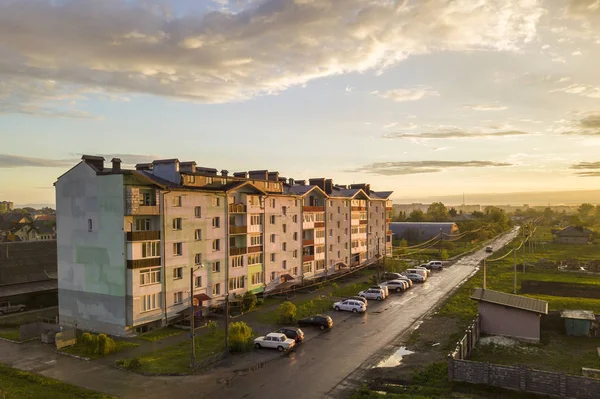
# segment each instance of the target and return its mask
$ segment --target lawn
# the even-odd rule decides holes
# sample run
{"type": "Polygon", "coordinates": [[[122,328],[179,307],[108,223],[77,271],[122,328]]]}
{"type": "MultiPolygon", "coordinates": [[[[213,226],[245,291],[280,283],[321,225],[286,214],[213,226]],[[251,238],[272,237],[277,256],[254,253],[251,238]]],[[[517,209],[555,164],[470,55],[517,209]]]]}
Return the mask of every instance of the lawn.
{"type": "Polygon", "coordinates": [[[31,373],[0,365],[0,398],[5,399],[23,399],[27,398],[44,399],[115,399],[117,398],[71,385],[52,379],[31,373]]]}
{"type": "MultiPolygon", "coordinates": [[[[80,339],[79,339],[77,344],[67,347],[60,349],[60,351],[70,354],[91,359],[98,359],[104,357],[104,355],[97,354],[89,352],[89,347],[83,344],[80,339]]],[[[116,353],[127,349],[139,346],[139,344],[131,342],[125,341],[115,340],[116,348],[110,354],[116,353]]]]}
{"type": "MultiPolygon", "coordinates": [[[[291,301],[297,306],[297,319],[307,317],[316,314],[324,313],[331,310],[334,302],[335,301],[328,296],[322,295],[321,297],[314,299],[297,302],[291,301]]],[[[265,312],[257,315],[256,320],[262,323],[272,325],[280,324],[278,318],[278,310],[276,309],[271,311],[265,312]]]]}
{"type": "Polygon", "coordinates": [[[332,289],[332,296],[343,298],[358,295],[359,292],[368,288],[372,285],[370,282],[361,282],[359,283],[351,284],[343,286],[334,285],[332,289]]]}
{"type": "Polygon", "coordinates": [[[14,329],[0,329],[0,337],[7,339],[9,339],[15,341],[20,341],[20,334],[19,329],[18,329],[12,328],[14,329]]]}
{"type": "MultiPolygon", "coordinates": [[[[141,367],[137,371],[155,374],[186,373],[190,372],[190,342],[187,341],[152,352],[138,358],[141,367]]],[[[214,335],[208,333],[197,337],[195,344],[195,354],[197,361],[209,356],[220,352],[225,349],[225,339],[223,331],[219,331],[214,335]]]]}
{"type": "MultiPolygon", "coordinates": [[[[568,271],[559,271],[555,270],[551,271],[537,270],[533,269],[532,273],[527,273],[523,276],[523,280],[530,280],[548,282],[557,282],[600,286],[600,276],[586,273],[580,273],[568,271]]],[[[600,255],[600,248],[599,250],[599,257],[600,255]]]]}
{"type": "Polygon", "coordinates": [[[146,341],[155,342],[159,341],[165,338],[182,334],[184,332],[182,329],[178,329],[173,327],[164,327],[166,328],[156,329],[150,332],[137,336],[136,338],[146,341]]]}

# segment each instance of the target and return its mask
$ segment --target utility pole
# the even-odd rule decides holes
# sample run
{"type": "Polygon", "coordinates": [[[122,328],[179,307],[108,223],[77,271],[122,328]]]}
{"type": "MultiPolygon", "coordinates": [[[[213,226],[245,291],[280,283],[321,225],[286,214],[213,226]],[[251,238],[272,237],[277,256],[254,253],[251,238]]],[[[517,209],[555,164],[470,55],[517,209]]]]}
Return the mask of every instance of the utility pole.
{"type": "Polygon", "coordinates": [[[487,275],[487,271],[486,258],[484,258],[483,263],[483,288],[485,291],[486,287],[487,275]]]}
{"type": "Polygon", "coordinates": [[[194,271],[193,266],[190,270],[190,315],[191,337],[191,345],[190,368],[193,373],[195,366],[195,323],[194,304],[193,300],[194,294],[194,271]]]}
{"type": "Polygon", "coordinates": [[[378,283],[381,281],[380,276],[380,267],[381,263],[380,258],[380,240],[378,234],[376,234],[377,246],[377,263],[378,261],[377,268],[377,281],[378,283]]]}
{"type": "Polygon", "coordinates": [[[516,294],[517,286],[517,266],[516,255],[516,251],[517,250],[513,249],[514,261],[514,281],[513,294],[516,294]]]}
{"type": "Polygon", "coordinates": [[[439,253],[440,257],[441,257],[443,246],[443,235],[442,228],[440,228],[440,242],[439,253]]]}

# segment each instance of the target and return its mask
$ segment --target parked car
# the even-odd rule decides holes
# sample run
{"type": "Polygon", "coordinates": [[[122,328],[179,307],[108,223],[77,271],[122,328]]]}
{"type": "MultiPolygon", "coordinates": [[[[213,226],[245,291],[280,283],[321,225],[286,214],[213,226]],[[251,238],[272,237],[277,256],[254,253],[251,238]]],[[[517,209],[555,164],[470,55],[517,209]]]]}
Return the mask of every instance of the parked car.
{"type": "Polygon", "coordinates": [[[390,272],[386,272],[382,274],[382,279],[385,281],[394,280],[403,277],[401,273],[390,272]]]}
{"type": "Polygon", "coordinates": [[[422,269],[414,268],[410,268],[412,269],[407,269],[405,272],[407,273],[418,274],[422,276],[424,281],[427,279],[428,275],[427,271],[422,269]]]}
{"type": "Polygon", "coordinates": [[[412,281],[415,282],[419,282],[421,283],[425,281],[424,277],[420,274],[416,273],[404,272],[405,273],[404,275],[412,281]]]}
{"type": "Polygon", "coordinates": [[[362,301],[354,300],[343,300],[334,303],[333,308],[337,311],[343,310],[346,311],[350,311],[354,313],[358,312],[362,313],[366,311],[366,305],[362,301]]]}
{"type": "Polygon", "coordinates": [[[300,328],[294,327],[283,327],[278,330],[277,333],[281,333],[283,334],[288,338],[295,340],[296,343],[301,343],[304,339],[304,333],[300,328]]]}
{"type": "Polygon", "coordinates": [[[492,253],[493,251],[493,250],[492,246],[487,246],[486,248],[486,252],[488,253],[492,253]]]}
{"type": "Polygon", "coordinates": [[[265,336],[259,336],[254,340],[254,344],[257,349],[264,348],[271,348],[276,349],[281,352],[291,349],[295,346],[295,340],[288,338],[285,334],[281,333],[270,333],[265,336]]]}
{"type": "Polygon", "coordinates": [[[383,290],[380,288],[369,288],[369,289],[359,292],[358,295],[365,298],[370,299],[375,299],[379,301],[383,300],[385,298],[383,290]]]}
{"type": "Polygon", "coordinates": [[[22,312],[25,310],[26,306],[22,304],[13,303],[9,302],[1,302],[0,305],[0,316],[5,314],[17,312],[22,312]]]}
{"type": "Polygon", "coordinates": [[[368,300],[366,298],[358,296],[350,296],[352,297],[344,298],[344,300],[356,300],[361,301],[366,305],[364,306],[368,306],[368,300]]]}
{"type": "Polygon", "coordinates": [[[383,292],[383,297],[384,299],[388,297],[389,295],[389,290],[386,285],[381,284],[379,285],[377,285],[369,287],[369,288],[376,289],[381,289],[383,292]]]}
{"type": "Polygon", "coordinates": [[[442,270],[444,266],[442,261],[431,261],[424,265],[425,268],[432,270],[442,270]]]}
{"type": "Polygon", "coordinates": [[[316,315],[301,319],[297,321],[300,326],[318,326],[321,330],[328,329],[332,328],[333,324],[331,317],[326,315],[316,315]]]}
{"type": "Polygon", "coordinates": [[[392,280],[384,283],[388,288],[389,289],[396,292],[402,292],[406,290],[407,289],[407,285],[405,281],[401,280],[392,280]]]}
{"type": "Polygon", "coordinates": [[[427,278],[431,274],[431,270],[426,268],[426,267],[419,266],[414,268],[417,269],[422,270],[426,272],[427,278]]]}

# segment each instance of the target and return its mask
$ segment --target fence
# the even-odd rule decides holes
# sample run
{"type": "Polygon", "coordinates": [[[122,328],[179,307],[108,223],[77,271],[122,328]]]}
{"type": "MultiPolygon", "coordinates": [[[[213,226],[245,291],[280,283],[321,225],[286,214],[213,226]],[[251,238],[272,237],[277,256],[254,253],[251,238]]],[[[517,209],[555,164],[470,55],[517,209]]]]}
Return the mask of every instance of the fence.
{"type": "Polygon", "coordinates": [[[55,341],[56,349],[61,349],[61,348],[73,345],[77,343],[77,336],[75,328],[70,328],[68,329],[64,329],[63,331],[56,333],[55,337],[55,341]]]}
{"type": "Polygon", "coordinates": [[[473,348],[474,348],[480,337],[481,330],[480,329],[480,319],[478,314],[471,324],[467,329],[465,335],[458,341],[455,349],[450,355],[451,358],[456,359],[468,359],[469,356],[473,348]]]}
{"type": "Polygon", "coordinates": [[[225,351],[219,352],[212,355],[199,360],[196,360],[194,370],[199,370],[209,366],[221,360],[227,356],[229,352],[226,349],[225,351]]]}
{"type": "Polygon", "coordinates": [[[600,380],[561,373],[543,371],[519,366],[507,366],[492,364],[485,362],[477,362],[458,359],[448,356],[448,372],[450,381],[458,381],[492,386],[531,393],[579,399],[596,399],[600,390],[600,380]]]}

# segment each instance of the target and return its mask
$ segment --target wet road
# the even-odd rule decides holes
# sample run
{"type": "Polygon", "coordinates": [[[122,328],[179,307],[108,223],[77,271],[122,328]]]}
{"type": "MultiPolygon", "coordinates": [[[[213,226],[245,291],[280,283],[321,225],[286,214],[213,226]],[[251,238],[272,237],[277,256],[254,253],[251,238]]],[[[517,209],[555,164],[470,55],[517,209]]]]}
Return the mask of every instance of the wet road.
{"type": "MultiPolygon", "coordinates": [[[[52,347],[34,342],[18,345],[0,341],[0,362],[122,398],[240,398],[334,398],[344,397],[356,387],[365,371],[390,356],[401,342],[403,333],[422,318],[453,289],[471,275],[484,257],[491,255],[481,250],[460,260],[451,267],[432,275],[425,284],[415,286],[406,294],[392,294],[383,302],[370,301],[366,315],[354,315],[348,312],[332,312],[335,326],[327,333],[305,327],[306,341],[290,354],[281,357],[276,351],[263,350],[235,357],[235,362],[195,376],[167,377],[148,377],[112,368],[96,362],[87,362],[56,354],[52,347]]],[[[495,251],[513,238],[518,231],[514,231],[496,240],[493,244],[495,251]]]]}

